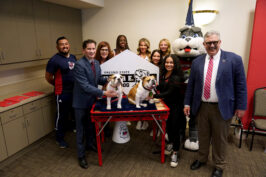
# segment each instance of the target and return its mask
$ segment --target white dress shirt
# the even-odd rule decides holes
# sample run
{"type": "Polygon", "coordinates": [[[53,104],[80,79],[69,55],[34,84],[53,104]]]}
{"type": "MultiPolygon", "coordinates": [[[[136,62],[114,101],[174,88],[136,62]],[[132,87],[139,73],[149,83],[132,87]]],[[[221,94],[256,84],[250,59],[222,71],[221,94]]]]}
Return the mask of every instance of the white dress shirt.
{"type": "Polygon", "coordinates": [[[205,59],[204,72],[204,77],[202,93],[202,98],[201,98],[203,102],[213,102],[218,103],[218,97],[217,95],[215,86],[217,74],[219,64],[221,55],[221,50],[219,50],[217,54],[214,56],[213,57],[213,65],[211,81],[210,92],[210,98],[206,100],[204,97],[204,89],[205,81],[207,73],[209,61],[210,60],[210,56],[207,54],[205,59]]]}

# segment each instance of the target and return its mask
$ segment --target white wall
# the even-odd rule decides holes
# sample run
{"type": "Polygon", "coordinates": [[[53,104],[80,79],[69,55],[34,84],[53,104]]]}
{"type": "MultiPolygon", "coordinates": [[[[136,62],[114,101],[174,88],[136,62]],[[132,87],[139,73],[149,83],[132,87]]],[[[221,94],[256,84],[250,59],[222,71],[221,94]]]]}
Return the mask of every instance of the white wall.
{"type": "MultiPolygon", "coordinates": [[[[116,37],[120,34],[125,34],[128,39],[130,49],[135,52],[140,38],[145,37],[151,41],[151,50],[158,48],[159,39],[167,38],[172,42],[178,37],[180,28],[184,26],[188,7],[188,0],[133,0],[105,0],[104,8],[98,8],[86,9],[82,11],[82,23],[83,39],[93,38],[98,42],[104,40],[109,42],[112,48],[115,48],[116,37]]],[[[202,28],[203,33],[209,30],[214,29],[220,31],[222,42],[222,49],[232,51],[242,56],[246,68],[247,68],[254,15],[256,0],[194,0],[193,6],[193,10],[213,9],[220,11],[214,22],[202,28]]]]}

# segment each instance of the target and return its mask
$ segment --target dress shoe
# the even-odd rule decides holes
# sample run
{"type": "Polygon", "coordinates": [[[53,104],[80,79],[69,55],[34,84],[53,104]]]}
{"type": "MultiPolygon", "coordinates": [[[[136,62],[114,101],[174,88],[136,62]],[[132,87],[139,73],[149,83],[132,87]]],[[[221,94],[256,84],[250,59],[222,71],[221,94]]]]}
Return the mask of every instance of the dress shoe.
{"type": "Polygon", "coordinates": [[[81,157],[83,158],[78,158],[80,167],[86,169],[88,168],[88,164],[85,157],[81,157]]]}
{"type": "Polygon", "coordinates": [[[212,176],[210,177],[222,177],[223,171],[222,169],[216,168],[215,168],[212,173],[212,176]]]}
{"type": "Polygon", "coordinates": [[[87,146],[86,147],[87,152],[88,151],[92,151],[97,153],[98,151],[96,145],[92,144],[87,146]]]}
{"type": "Polygon", "coordinates": [[[201,162],[197,160],[193,162],[190,167],[191,170],[196,170],[200,168],[202,166],[206,164],[205,162],[201,162]]]}

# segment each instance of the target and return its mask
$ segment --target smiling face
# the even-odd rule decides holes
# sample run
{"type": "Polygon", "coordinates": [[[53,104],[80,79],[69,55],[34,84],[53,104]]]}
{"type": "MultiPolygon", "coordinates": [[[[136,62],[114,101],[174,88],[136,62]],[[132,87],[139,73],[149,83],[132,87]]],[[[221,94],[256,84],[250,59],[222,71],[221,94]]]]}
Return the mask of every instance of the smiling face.
{"type": "Polygon", "coordinates": [[[143,41],[142,40],[139,44],[140,53],[141,53],[145,54],[147,50],[148,47],[147,46],[145,42],[143,41]]]}
{"type": "Polygon", "coordinates": [[[153,63],[158,66],[160,61],[160,53],[159,52],[155,52],[152,57],[152,59],[151,57],[152,63],[153,63]]]}
{"type": "Polygon", "coordinates": [[[221,42],[222,41],[218,38],[220,37],[215,34],[208,36],[204,39],[204,43],[203,44],[205,48],[207,53],[212,57],[217,54],[220,48],[221,42]]]}
{"type": "Polygon", "coordinates": [[[164,53],[167,52],[168,49],[168,45],[166,41],[162,41],[159,45],[160,50],[164,53]]]}
{"type": "Polygon", "coordinates": [[[121,36],[119,40],[119,46],[123,49],[125,49],[127,41],[125,37],[123,36],[121,36]]]}
{"type": "Polygon", "coordinates": [[[96,47],[94,43],[88,43],[85,49],[83,49],[83,53],[86,57],[86,58],[90,59],[94,59],[96,51],[96,47]]]}
{"type": "Polygon", "coordinates": [[[100,50],[100,55],[102,59],[106,59],[108,57],[109,53],[109,51],[107,46],[103,46],[100,50]]]}
{"type": "Polygon", "coordinates": [[[64,55],[68,55],[70,50],[70,45],[67,39],[61,39],[63,40],[59,40],[57,46],[57,48],[58,52],[64,55]]]}
{"type": "Polygon", "coordinates": [[[174,62],[172,57],[167,57],[169,58],[166,58],[165,64],[165,68],[167,71],[168,72],[172,72],[174,68],[174,62]]]}

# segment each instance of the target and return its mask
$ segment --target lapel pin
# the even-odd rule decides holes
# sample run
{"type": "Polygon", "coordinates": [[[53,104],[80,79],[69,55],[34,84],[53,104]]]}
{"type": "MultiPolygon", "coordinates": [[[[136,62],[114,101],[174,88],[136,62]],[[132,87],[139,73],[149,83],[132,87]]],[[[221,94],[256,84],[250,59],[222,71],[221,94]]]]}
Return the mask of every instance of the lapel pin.
{"type": "Polygon", "coordinates": [[[224,59],[222,59],[222,62],[225,63],[227,61],[224,59]]]}

